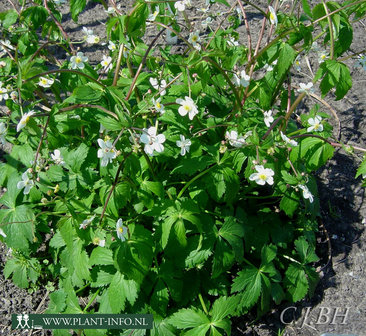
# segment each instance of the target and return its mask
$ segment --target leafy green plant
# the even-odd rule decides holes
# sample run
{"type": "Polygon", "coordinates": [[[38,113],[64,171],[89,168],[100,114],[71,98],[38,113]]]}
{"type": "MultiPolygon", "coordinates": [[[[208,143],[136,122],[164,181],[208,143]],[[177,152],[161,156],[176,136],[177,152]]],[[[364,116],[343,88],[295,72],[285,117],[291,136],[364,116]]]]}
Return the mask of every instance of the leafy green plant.
{"type": "MultiPolygon", "coordinates": [[[[154,313],[154,330],[135,333],[158,335],[230,335],[230,318],[256,309],[258,317],[283,300],[297,302],[313,292],[319,278],[313,266],[318,259],[315,252],[319,202],[314,173],[331,158],[336,147],[351,148],[334,140],[325,107],[315,104],[308,113],[294,118],[299,102],[315,98],[319,103],[331,91],[341,100],[353,84],[345,59],[354,57],[365,68],[365,56],[350,53],[353,22],[365,16],[365,1],[324,2],[313,7],[305,0],[286,9],[278,1],[267,8],[260,8],[254,3],[238,0],[232,7],[225,0],[207,1],[207,5],[220,10],[219,16],[203,14],[200,22],[191,22],[187,14],[190,1],[136,1],[132,10],[126,14],[117,7],[110,8],[106,27],[109,41],[100,64],[91,65],[62,27],[62,15],[56,1],[33,0],[30,4],[20,0],[21,10],[11,9],[0,14],[2,26],[0,99],[5,101],[8,112],[1,115],[0,142],[11,143],[11,150],[0,165],[0,184],[7,189],[0,200],[1,238],[13,252],[3,272],[22,288],[30,283],[42,283],[55,290],[50,295],[49,313],[154,313]],[[255,44],[245,12],[252,7],[263,14],[263,27],[255,44]],[[313,78],[295,84],[297,74],[307,75],[304,58],[312,59],[316,70],[313,78]],[[50,46],[62,47],[67,57],[58,60],[50,46]],[[144,37],[148,26],[157,30],[156,37],[149,40],[144,37]],[[88,304],[80,306],[79,296],[88,298],[88,304]],[[238,32],[243,22],[247,32],[238,32]],[[321,98],[312,89],[320,87],[321,98]],[[202,22],[202,31],[196,29],[202,22]]],[[[70,12],[75,22],[86,5],[86,1],[70,0],[70,12]]],[[[85,27],[83,45],[99,43],[99,37],[85,27]]],[[[85,335],[106,335],[103,330],[85,330],[85,335]]],[[[366,174],[365,160],[356,175],[366,174]]]]}

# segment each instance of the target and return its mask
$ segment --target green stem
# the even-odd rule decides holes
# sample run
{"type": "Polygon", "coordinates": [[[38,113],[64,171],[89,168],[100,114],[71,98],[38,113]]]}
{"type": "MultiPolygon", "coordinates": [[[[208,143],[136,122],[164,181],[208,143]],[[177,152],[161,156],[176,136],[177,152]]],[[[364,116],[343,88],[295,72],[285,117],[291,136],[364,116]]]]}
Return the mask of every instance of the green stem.
{"type": "Polygon", "coordinates": [[[182,188],[177,197],[178,200],[181,196],[182,196],[185,191],[191,184],[204,175],[210,171],[214,168],[215,168],[217,164],[215,164],[200,173],[194,177],[182,188]]]}
{"type": "Polygon", "coordinates": [[[332,59],[333,61],[334,55],[334,39],[333,24],[330,16],[329,15],[329,11],[327,6],[324,0],[323,1],[323,6],[325,11],[327,15],[328,25],[329,25],[330,39],[331,48],[330,53],[330,59],[332,59]]]}
{"type": "Polygon", "coordinates": [[[207,316],[208,314],[209,316],[209,313],[205,304],[202,296],[200,292],[198,295],[198,296],[203,309],[207,316]]]}
{"type": "Polygon", "coordinates": [[[94,294],[86,306],[83,311],[84,314],[90,306],[92,304],[99,293],[101,289],[102,288],[98,288],[98,289],[94,294]]]}
{"type": "Polygon", "coordinates": [[[229,85],[235,96],[236,103],[237,107],[237,111],[239,111],[242,105],[241,106],[241,101],[237,90],[236,88],[226,73],[219,64],[210,58],[208,57],[203,57],[203,59],[217,68],[221,74],[222,74],[229,85]]]}

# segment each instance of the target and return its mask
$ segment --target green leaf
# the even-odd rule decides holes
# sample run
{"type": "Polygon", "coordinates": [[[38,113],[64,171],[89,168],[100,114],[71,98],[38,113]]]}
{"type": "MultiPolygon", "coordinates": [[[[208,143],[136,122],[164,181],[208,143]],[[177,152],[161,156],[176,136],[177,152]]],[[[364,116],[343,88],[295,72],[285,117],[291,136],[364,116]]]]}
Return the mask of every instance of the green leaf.
{"type": "Polygon", "coordinates": [[[227,297],[223,296],[216,300],[213,304],[212,309],[210,313],[212,317],[212,322],[216,322],[221,320],[231,315],[233,315],[239,303],[240,298],[239,296],[235,296],[227,297]]]}
{"type": "Polygon", "coordinates": [[[90,266],[97,265],[113,265],[114,261],[113,260],[113,255],[112,250],[101,247],[97,246],[99,247],[94,248],[92,252],[89,260],[89,264],[90,266]]]}
{"type": "Polygon", "coordinates": [[[16,11],[12,9],[13,10],[10,10],[0,13],[0,19],[4,28],[7,29],[11,26],[15,24],[18,18],[18,15],[16,11]]]}
{"type": "Polygon", "coordinates": [[[298,146],[294,147],[290,154],[291,161],[295,162],[299,160],[303,159],[304,163],[309,171],[314,171],[318,169],[322,166],[333,156],[334,150],[333,146],[329,144],[321,139],[313,137],[308,137],[299,142],[298,146]]]}
{"type": "Polygon", "coordinates": [[[277,248],[275,245],[269,244],[271,245],[267,245],[263,246],[261,253],[261,260],[262,260],[261,264],[264,265],[268,264],[274,259],[275,259],[277,252],[277,248]]]}
{"type": "Polygon", "coordinates": [[[306,274],[301,265],[293,263],[288,268],[285,274],[285,283],[288,290],[292,298],[293,302],[296,302],[304,298],[308,290],[308,282],[306,274]]]}
{"type": "Polygon", "coordinates": [[[193,309],[181,309],[170,317],[168,320],[168,323],[180,329],[193,328],[198,327],[203,325],[207,325],[211,322],[210,321],[206,315],[200,310],[192,308],[193,309]]]}
{"type": "Polygon", "coordinates": [[[295,247],[297,252],[303,265],[304,264],[315,262],[319,260],[318,256],[316,255],[314,246],[310,246],[308,242],[306,241],[305,237],[300,237],[299,239],[295,241],[295,247]]]}
{"type": "Polygon", "coordinates": [[[308,0],[302,0],[302,6],[305,13],[311,18],[312,18],[312,14],[310,6],[308,2],[308,0]]]}
{"type": "Polygon", "coordinates": [[[144,180],[141,184],[141,188],[144,190],[149,191],[153,193],[159,197],[162,198],[164,194],[164,188],[161,182],[156,182],[144,180]]]}
{"type": "Polygon", "coordinates": [[[5,241],[8,246],[14,249],[18,249],[22,251],[27,251],[29,247],[29,243],[33,241],[33,224],[35,217],[32,210],[25,205],[21,205],[11,210],[8,210],[5,216],[2,221],[3,225],[2,228],[6,235],[5,241]]]}
{"type": "Polygon", "coordinates": [[[321,92],[323,97],[334,87],[336,88],[335,95],[336,93],[336,100],[343,98],[352,86],[352,79],[348,67],[344,64],[340,62],[333,60],[326,60],[320,64],[319,69],[316,74],[314,79],[317,80],[322,78],[320,85],[321,92]]]}
{"type": "Polygon", "coordinates": [[[24,167],[30,167],[31,163],[34,159],[34,155],[33,150],[30,145],[26,144],[21,144],[23,145],[19,145],[13,146],[13,148],[11,154],[11,156],[23,163],[24,167]]]}
{"type": "Polygon", "coordinates": [[[235,254],[236,259],[239,260],[243,257],[244,251],[243,245],[244,229],[242,224],[236,221],[235,217],[226,217],[223,225],[219,231],[219,235],[227,241],[232,247],[235,254]]]}
{"type": "Polygon", "coordinates": [[[86,5],[86,0],[70,0],[70,9],[72,18],[76,23],[78,19],[78,16],[84,9],[86,5]]]}
{"type": "Polygon", "coordinates": [[[291,67],[296,56],[296,52],[294,50],[290,45],[286,43],[282,43],[281,47],[277,64],[277,74],[278,78],[281,78],[290,68],[291,67]]]}
{"type": "Polygon", "coordinates": [[[253,266],[245,266],[243,270],[239,272],[237,277],[234,278],[231,290],[233,292],[242,292],[241,297],[241,305],[244,307],[249,308],[257,302],[260,295],[262,286],[261,283],[261,274],[257,268],[253,266]]]}
{"type": "Polygon", "coordinates": [[[292,217],[294,214],[299,205],[300,198],[299,193],[298,193],[294,190],[288,189],[290,190],[286,190],[281,200],[280,205],[280,209],[284,211],[285,212],[287,216],[292,217]]]}
{"type": "Polygon", "coordinates": [[[108,294],[110,305],[114,314],[116,314],[120,312],[124,309],[126,300],[132,305],[133,305],[138,296],[139,286],[134,280],[129,280],[125,279],[124,275],[117,271],[113,277],[110,287],[108,289],[108,294]]]}
{"type": "Polygon", "coordinates": [[[49,314],[54,314],[62,312],[65,309],[66,305],[66,295],[67,295],[64,290],[60,289],[54,292],[50,293],[49,298],[50,298],[50,302],[47,309],[46,313],[49,314]]]}
{"type": "Polygon", "coordinates": [[[85,160],[88,154],[89,148],[86,144],[83,143],[82,142],[78,148],[71,151],[65,155],[65,162],[69,165],[73,172],[79,172],[81,167],[85,160]]]}
{"type": "Polygon", "coordinates": [[[94,102],[100,100],[101,96],[102,96],[103,92],[100,86],[96,84],[92,83],[90,83],[85,85],[77,87],[73,92],[73,97],[75,97],[75,102],[78,103],[94,102]]]}
{"type": "Polygon", "coordinates": [[[292,185],[297,185],[298,183],[298,181],[296,177],[291,175],[292,174],[290,174],[285,170],[281,170],[281,174],[283,179],[285,183],[292,185]]]}

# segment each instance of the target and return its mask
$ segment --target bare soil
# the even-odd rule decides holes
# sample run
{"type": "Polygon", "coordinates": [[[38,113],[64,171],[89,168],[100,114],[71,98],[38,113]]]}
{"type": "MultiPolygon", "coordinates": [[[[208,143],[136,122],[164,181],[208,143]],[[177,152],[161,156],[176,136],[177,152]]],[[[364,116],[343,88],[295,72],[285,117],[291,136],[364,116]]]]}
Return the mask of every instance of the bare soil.
{"type": "MultiPolygon", "coordinates": [[[[326,229],[319,232],[319,246],[318,253],[324,262],[321,272],[322,277],[313,298],[304,300],[295,305],[284,304],[278,307],[258,321],[252,316],[243,316],[234,321],[232,335],[237,336],[243,335],[274,336],[282,329],[285,336],[313,336],[327,333],[331,335],[342,334],[366,336],[366,279],[365,275],[366,257],[366,247],[364,243],[366,238],[366,205],[364,201],[365,190],[361,186],[363,180],[354,178],[358,166],[362,157],[358,155],[346,155],[343,150],[337,150],[334,157],[325,168],[318,172],[318,185],[322,208],[322,220],[326,229]]],[[[341,124],[341,141],[346,144],[357,145],[366,148],[366,82],[365,71],[361,68],[354,68],[350,59],[353,86],[343,101],[336,101],[329,94],[326,99],[336,112],[341,124]]],[[[44,288],[31,293],[18,288],[2,276],[2,268],[6,259],[7,249],[0,245],[0,335],[25,335],[29,333],[10,331],[10,317],[12,313],[41,313],[47,306],[47,294],[44,288]]],[[[101,37],[101,43],[106,43],[105,23],[108,16],[100,4],[89,2],[85,11],[80,15],[78,24],[74,23],[68,13],[67,5],[63,6],[63,26],[73,40],[81,40],[83,35],[82,30],[83,25],[101,37]]],[[[365,25],[366,19],[355,24],[353,51],[365,50],[365,36],[366,30],[365,25]]],[[[107,54],[108,50],[106,45],[93,46],[85,48],[83,43],[83,50],[88,55],[90,64],[96,64],[101,61],[103,53],[107,54]]],[[[248,19],[253,27],[252,32],[254,40],[259,31],[262,16],[248,8],[248,19]]],[[[306,112],[314,103],[309,97],[300,108],[298,112],[306,112]]],[[[203,0],[197,1],[193,0],[195,8],[192,15],[200,15],[196,10],[204,4],[203,0]]],[[[121,11],[125,11],[132,6],[133,0],[124,0],[121,11]]],[[[0,11],[11,8],[7,1],[0,1],[0,11]]],[[[244,27],[242,27],[243,36],[241,42],[246,43],[244,27]]],[[[216,12],[220,7],[214,4],[211,9],[216,12]]],[[[257,1],[261,6],[267,1],[257,1]]],[[[334,120],[335,129],[338,123],[334,120]]]]}

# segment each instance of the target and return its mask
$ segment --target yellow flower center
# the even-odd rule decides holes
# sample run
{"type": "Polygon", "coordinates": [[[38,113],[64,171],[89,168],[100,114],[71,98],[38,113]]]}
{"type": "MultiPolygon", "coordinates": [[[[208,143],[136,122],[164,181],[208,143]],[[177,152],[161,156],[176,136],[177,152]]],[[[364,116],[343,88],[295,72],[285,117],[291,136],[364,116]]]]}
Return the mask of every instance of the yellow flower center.
{"type": "Polygon", "coordinates": [[[82,62],[82,59],[80,57],[76,57],[75,62],[76,63],[78,64],[82,62]]]}
{"type": "Polygon", "coordinates": [[[118,229],[120,233],[123,233],[123,227],[119,227],[118,229]]]}
{"type": "Polygon", "coordinates": [[[267,176],[266,175],[262,173],[263,174],[259,174],[259,179],[264,180],[268,179],[267,178],[267,176]]]}
{"type": "Polygon", "coordinates": [[[192,41],[195,42],[198,40],[198,36],[196,35],[195,35],[192,37],[192,41]]]}
{"type": "Polygon", "coordinates": [[[161,104],[158,102],[156,102],[156,108],[159,109],[161,108],[161,104]]]}
{"type": "Polygon", "coordinates": [[[41,82],[43,85],[47,85],[48,82],[47,79],[42,79],[41,82]]]}
{"type": "Polygon", "coordinates": [[[187,104],[186,103],[183,107],[188,113],[191,109],[191,106],[187,104]]]}
{"type": "Polygon", "coordinates": [[[272,13],[270,13],[270,18],[273,22],[275,19],[275,15],[272,13]]]}
{"type": "Polygon", "coordinates": [[[320,125],[321,124],[317,123],[314,125],[314,129],[317,130],[319,129],[320,125]]]}

